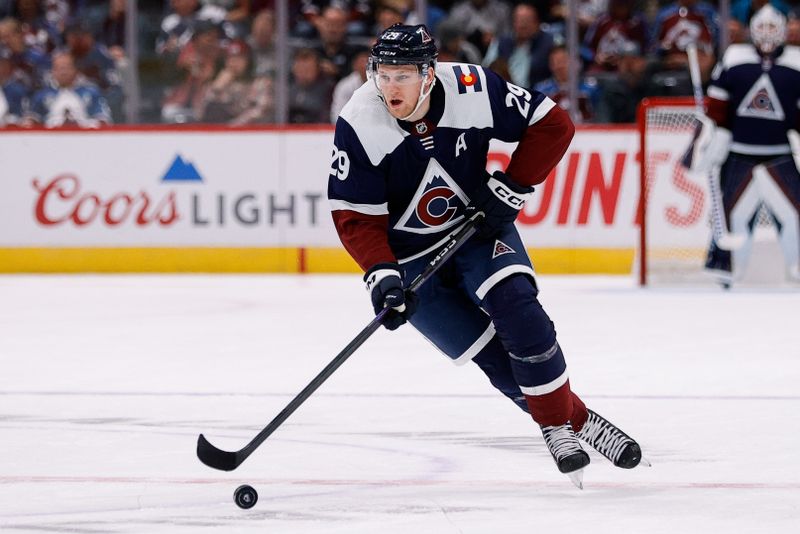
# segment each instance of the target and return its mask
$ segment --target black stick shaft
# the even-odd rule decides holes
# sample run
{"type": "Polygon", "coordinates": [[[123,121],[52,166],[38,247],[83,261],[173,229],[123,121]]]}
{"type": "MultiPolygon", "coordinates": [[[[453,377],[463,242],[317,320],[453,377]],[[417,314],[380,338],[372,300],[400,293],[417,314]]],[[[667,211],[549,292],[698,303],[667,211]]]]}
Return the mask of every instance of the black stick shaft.
{"type": "MultiPolygon", "coordinates": [[[[281,412],[243,448],[235,452],[224,451],[214,446],[201,434],[198,439],[197,448],[197,455],[203,463],[213,468],[230,471],[236,468],[253,452],[303,403],[379,328],[384,317],[389,310],[387,307],[378,314],[301,392],[297,394],[281,412]]],[[[454,234],[443,248],[430,262],[423,272],[418,275],[407,288],[413,293],[436,272],[475,231],[475,227],[479,220],[474,218],[467,221],[456,234],[454,234]]]]}

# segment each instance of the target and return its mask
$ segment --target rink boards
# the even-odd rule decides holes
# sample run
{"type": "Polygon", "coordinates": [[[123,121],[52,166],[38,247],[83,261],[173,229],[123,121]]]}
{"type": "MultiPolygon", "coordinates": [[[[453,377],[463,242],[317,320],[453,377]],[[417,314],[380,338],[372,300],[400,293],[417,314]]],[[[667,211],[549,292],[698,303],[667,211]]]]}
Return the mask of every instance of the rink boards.
{"type": "MultiPolygon", "coordinates": [[[[342,249],[332,224],[326,194],[328,177],[334,165],[331,128],[254,128],[250,129],[118,127],[96,131],[0,131],[0,188],[0,272],[350,272],[358,269],[342,249]]],[[[634,127],[580,127],[565,157],[529,202],[517,223],[540,273],[630,273],[638,238],[637,213],[639,191],[637,158],[638,140],[634,127]]],[[[493,143],[488,162],[489,171],[507,166],[515,145],[493,143]]]]}

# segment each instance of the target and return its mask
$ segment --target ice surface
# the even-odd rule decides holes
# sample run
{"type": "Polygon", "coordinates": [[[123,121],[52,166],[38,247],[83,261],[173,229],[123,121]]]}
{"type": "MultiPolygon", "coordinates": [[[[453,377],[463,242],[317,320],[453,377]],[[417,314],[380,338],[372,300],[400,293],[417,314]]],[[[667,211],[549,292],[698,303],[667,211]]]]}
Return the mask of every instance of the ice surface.
{"type": "Polygon", "coordinates": [[[620,471],[594,453],[581,492],[557,471],[531,419],[494,391],[474,364],[456,368],[410,328],[376,333],[338,372],[237,470],[228,474],[204,467],[193,454],[197,435],[202,432],[217,446],[234,450],[246,444],[371,319],[368,299],[357,276],[0,276],[0,532],[90,533],[492,533],[496,532],[687,533],[800,532],[800,340],[798,291],[640,290],[626,277],[540,277],[541,299],[555,322],[569,365],[573,388],[595,409],[638,439],[654,467],[620,471]],[[259,491],[258,505],[247,511],[236,508],[231,494],[243,482],[259,491]]]}

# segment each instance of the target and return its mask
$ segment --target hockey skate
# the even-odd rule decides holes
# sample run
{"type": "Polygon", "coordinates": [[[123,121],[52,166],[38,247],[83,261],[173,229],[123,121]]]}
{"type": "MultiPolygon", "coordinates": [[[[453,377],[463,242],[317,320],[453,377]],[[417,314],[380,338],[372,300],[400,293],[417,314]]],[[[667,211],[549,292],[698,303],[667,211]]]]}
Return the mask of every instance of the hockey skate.
{"type": "Polygon", "coordinates": [[[555,426],[542,426],[541,428],[545,442],[560,472],[568,475],[570,479],[578,488],[583,489],[583,468],[591,462],[588,455],[582,448],[569,421],[563,425],[555,426]]]}
{"type": "Polygon", "coordinates": [[[731,288],[733,283],[733,278],[731,258],[731,251],[719,248],[713,241],[707,255],[705,266],[705,272],[721,287],[727,290],[731,288]]]}
{"type": "MultiPolygon", "coordinates": [[[[618,467],[628,469],[636,467],[642,460],[641,448],[635,441],[610,422],[592,410],[588,410],[588,419],[576,436],[587,443],[618,467]]],[[[645,466],[650,464],[645,459],[645,466]]]]}

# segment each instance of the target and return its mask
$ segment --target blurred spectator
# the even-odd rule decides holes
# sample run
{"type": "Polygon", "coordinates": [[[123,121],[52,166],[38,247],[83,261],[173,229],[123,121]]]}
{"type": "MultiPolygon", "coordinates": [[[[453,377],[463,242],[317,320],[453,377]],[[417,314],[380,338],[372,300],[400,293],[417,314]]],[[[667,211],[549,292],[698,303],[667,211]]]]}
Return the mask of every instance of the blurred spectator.
{"type": "Polygon", "coordinates": [[[642,98],[653,95],[654,91],[650,81],[648,61],[639,46],[632,42],[628,42],[619,53],[618,68],[618,76],[606,78],[603,84],[596,113],[596,122],[609,123],[634,123],[636,119],[636,113],[639,102],[642,98]]]}
{"type": "Polygon", "coordinates": [[[15,125],[19,123],[23,115],[23,106],[27,93],[26,87],[13,77],[14,66],[11,58],[12,56],[11,50],[0,44],[0,128],[10,125],[15,125]]]}
{"type": "MultiPolygon", "coordinates": [[[[607,12],[608,0],[576,0],[577,6],[577,19],[579,36],[584,36],[588,30],[602,14],[607,12]]],[[[549,11],[546,16],[540,17],[544,23],[545,20],[550,26],[550,33],[557,33],[562,35],[565,33],[564,22],[569,16],[569,7],[566,0],[557,0],[550,2],[538,2],[534,4],[539,9],[541,4],[551,4],[549,11]]]]}
{"type": "Polygon", "coordinates": [[[321,59],[321,66],[324,73],[337,81],[345,77],[349,72],[353,57],[360,51],[362,47],[349,42],[347,38],[347,13],[339,7],[329,6],[322,11],[322,15],[317,20],[317,25],[320,41],[315,48],[321,59]]]}
{"type": "Polygon", "coordinates": [[[790,9],[789,5],[782,0],[735,0],[731,3],[730,14],[732,18],[737,20],[748,28],[751,17],[762,7],[770,4],[784,15],[788,16],[790,9]]]}
{"type": "Polygon", "coordinates": [[[405,15],[395,4],[381,0],[377,4],[375,10],[375,24],[372,31],[372,35],[376,36],[382,33],[386,29],[395,24],[402,24],[406,22],[406,18],[405,15]]]}
{"type": "Polygon", "coordinates": [[[325,10],[330,7],[336,8],[344,13],[344,33],[348,35],[361,36],[368,34],[368,22],[372,15],[372,3],[368,0],[301,0],[300,12],[303,19],[296,29],[298,34],[303,37],[312,38],[317,34],[321,36],[320,19],[324,17],[325,10]]]}
{"type": "Polygon", "coordinates": [[[227,34],[225,22],[226,11],[216,6],[200,6],[197,0],[169,0],[173,12],[164,18],[161,25],[161,31],[156,42],[156,52],[169,61],[175,61],[183,49],[191,40],[197,25],[201,24],[207,27],[209,23],[219,26],[219,29],[227,34]]]}
{"type": "Polygon", "coordinates": [[[268,76],[266,77],[274,78],[277,68],[277,62],[275,44],[275,36],[274,31],[275,19],[273,11],[265,9],[261,11],[253,18],[248,43],[252,51],[251,57],[253,62],[253,68],[255,77],[268,76]]]}
{"type": "MultiPolygon", "coordinates": [[[[401,18],[400,22],[407,25],[425,24],[432,33],[436,33],[439,25],[447,16],[445,10],[431,2],[427,2],[427,9],[424,17],[419,16],[416,10],[416,0],[379,0],[380,4],[391,8],[395,11],[400,14],[401,18]]],[[[391,24],[372,33],[372,37],[380,34],[382,29],[388,28],[391,24]]]]}
{"type": "Polygon", "coordinates": [[[450,21],[461,28],[468,41],[474,44],[484,55],[492,40],[507,34],[511,31],[511,16],[509,4],[501,0],[460,0],[452,8],[446,20],[450,21]]]}
{"type": "MultiPolygon", "coordinates": [[[[573,117],[572,108],[569,92],[569,53],[565,46],[555,46],[549,54],[549,68],[552,73],[552,77],[535,85],[535,89],[549,97],[563,109],[570,112],[573,117]]],[[[589,122],[594,118],[595,110],[599,96],[598,88],[595,82],[586,80],[581,76],[578,88],[578,111],[583,122],[589,122]]]]}
{"type": "Polygon", "coordinates": [[[70,52],[78,69],[84,76],[101,89],[111,109],[115,122],[121,122],[123,94],[120,74],[116,67],[116,63],[104,45],[97,43],[87,22],[81,19],[77,19],[70,22],[67,26],[64,33],[65,49],[70,52]]]}
{"type": "Polygon", "coordinates": [[[0,21],[0,44],[4,45],[12,51],[11,59],[14,66],[14,74],[20,82],[24,84],[29,90],[43,87],[45,79],[48,75],[50,67],[50,58],[40,48],[27,45],[25,39],[21,23],[14,18],[7,18],[0,21]]]}
{"type": "Polygon", "coordinates": [[[126,0],[110,0],[107,13],[102,23],[102,28],[98,37],[99,42],[106,46],[110,55],[118,61],[125,57],[125,50],[126,4],[126,0]]]}
{"type": "Polygon", "coordinates": [[[245,23],[250,16],[251,12],[251,4],[250,0],[201,0],[203,6],[213,6],[226,11],[225,19],[234,24],[245,23]]]}
{"type": "Polygon", "coordinates": [[[237,118],[248,106],[248,93],[253,82],[250,72],[250,51],[248,46],[244,41],[234,40],[227,45],[225,63],[205,93],[202,105],[198,113],[199,122],[218,123],[229,123],[237,118]]]}
{"type": "Polygon", "coordinates": [[[210,8],[224,13],[223,20],[224,30],[228,38],[239,38],[244,39],[248,35],[250,22],[251,10],[251,0],[200,0],[201,4],[203,8],[210,8]]]}
{"type": "Polygon", "coordinates": [[[610,0],[607,12],[599,16],[586,34],[583,45],[582,57],[593,65],[590,70],[612,71],[616,70],[619,53],[627,42],[632,42],[639,46],[640,50],[645,50],[647,43],[647,32],[645,22],[642,16],[633,13],[634,0],[610,0]]]}
{"type": "Polygon", "coordinates": [[[177,60],[177,66],[186,76],[183,82],[169,91],[162,107],[162,119],[166,122],[175,122],[179,123],[196,121],[204,101],[205,94],[215,76],[222,53],[220,43],[220,30],[218,26],[212,23],[197,23],[191,41],[185,46],[177,60]]]}
{"type": "Polygon", "coordinates": [[[790,45],[800,45],[800,12],[796,9],[792,9],[787,19],[787,32],[786,43],[790,45]]]}
{"type": "Polygon", "coordinates": [[[715,59],[715,48],[718,41],[719,26],[717,12],[709,3],[696,0],[677,0],[671,4],[661,9],[657,14],[652,35],[651,46],[661,59],[661,68],[667,70],[686,70],[688,62],[685,50],[690,43],[696,43],[701,71],[705,79],[709,75],[715,59]]]}
{"type": "Polygon", "coordinates": [[[45,3],[39,0],[15,0],[15,7],[13,16],[20,22],[26,45],[39,48],[49,53],[62,43],[60,35],[63,28],[64,18],[67,14],[68,7],[63,5],[63,2],[53,1],[45,3]]]}
{"type": "Polygon", "coordinates": [[[513,33],[493,40],[482,63],[497,72],[506,79],[523,88],[531,88],[537,83],[549,77],[550,73],[548,63],[549,52],[554,45],[553,37],[549,34],[541,31],[538,14],[532,4],[521,3],[514,8],[512,21],[513,33]]]}
{"type": "Polygon", "coordinates": [[[370,51],[365,49],[354,56],[350,74],[338,82],[334,88],[330,114],[331,123],[335,123],[341,111],[356,90],[362,86],[367,80],[366,71],[370,51]]]}
{"type": "Polygon", "coordinates": [[[748,42],[749,38],[748,31],[742,23],[735,18],[730,18],[727,23],[729,44],[739,44],[748,42]]]}
{"type": "Polygon", "coordinates": [[[77,10],[83,7],[85,0],[39,0],[39,4],[43,6],[45,20],[56,29],[56,32],[63,33],[65,27],[70,16],[73,12],[77,13],[77,10]]]}
{"type": "Polygon", "coordinates": [[[439,61],[480,64],[481,62],[481,55],[479,50],[471,43],[466,40],[460,28],[455,25],[452,21],[444,21],[438,27],[437,32],[439,51],[439,61]]]}
{"type": "Polygon", "coordinates": [[[76,67],[72,55],[67,52],[57,52],[53,54],[51,74],[52,85],[36,92],[32,98],[30,108],[24,122],[24,126],[43,125],[49,128],[69,125],[92,128],[112,122],[108,106],[99,89],[82,75],[76,67]]]}
{"type": "Polygon", "coordinates": [[[289,123],[328,123],[330,118],[330,108],[333,80],[322,71],[320,59],[316,51],[312,49],[302,48],[295,53],[291,69],[292,75],[289,91],[289,123]]]}

